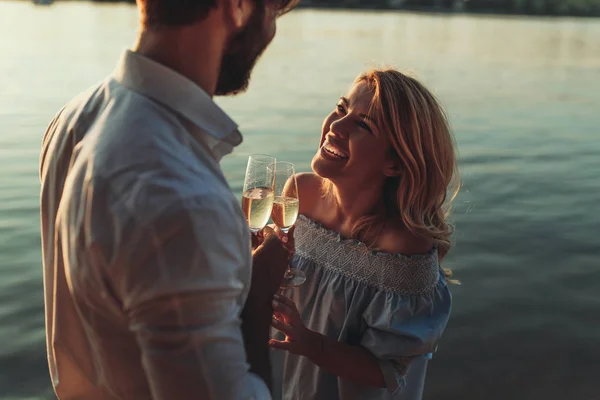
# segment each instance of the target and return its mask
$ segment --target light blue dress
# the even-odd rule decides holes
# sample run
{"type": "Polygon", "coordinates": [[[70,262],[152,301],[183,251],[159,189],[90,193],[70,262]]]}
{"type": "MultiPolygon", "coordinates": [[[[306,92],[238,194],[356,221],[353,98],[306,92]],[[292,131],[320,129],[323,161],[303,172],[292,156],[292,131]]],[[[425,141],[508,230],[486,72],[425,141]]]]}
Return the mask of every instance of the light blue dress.
{"type": "MultiPolygon", "coordinates": [[[[301,286],[284,292],[296,303],[303,320],[308,328],[344,343],[364,347],[378,358],[387,388],[373,388],[340,378],[315,365],[306,358],[273,349],[274,397],[286,400],[382,400],[386,399],[413,400],[422,398],[427,365],[447,324],[451,308],[451,295],[439,266],[436,247],[424,255],[409,256],[372,251],[359,241],[344,238],[302,215],[297,219],[295,231],[296,252],[291,262],[292,266],[305,272],[308,280],[301,286]],[[407,368],[406,359],[412,359],[412,364],[407,368]]],[[[277,338],[282,339],[281,333],[277,333],[277,338]]]]}

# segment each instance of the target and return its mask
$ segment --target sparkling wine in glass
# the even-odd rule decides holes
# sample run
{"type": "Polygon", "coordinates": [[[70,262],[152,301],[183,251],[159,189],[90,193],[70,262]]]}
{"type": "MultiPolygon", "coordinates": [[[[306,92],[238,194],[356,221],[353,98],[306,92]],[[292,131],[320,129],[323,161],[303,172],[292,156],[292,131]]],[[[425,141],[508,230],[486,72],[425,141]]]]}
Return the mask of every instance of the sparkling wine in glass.
{"type": "Polygon", "coordinates": [[[265,155],[259,155],[255,154],[250,156],[248,161],[244,183],[242,199],[242,209],[246,217],[251,232],[256,233],[263,229],[268,222],[272,211],[274,196],[275,172],[275,158],[265,155]]]}
{"type": "MultiPolygon", "coordinates": [[[[293,164],[288,162],[278,162],[274,164],[275,170],[274,200],[271,215],[274,224],[280,228],[284,233],[288,233],[296,221],[299,211],[299,199],[295,172],[293,164]]],[[[306,278],[305,274],[301,271],[288,266],[281,285],[284,289],[298,286],[305,282],[306,278]]]]}

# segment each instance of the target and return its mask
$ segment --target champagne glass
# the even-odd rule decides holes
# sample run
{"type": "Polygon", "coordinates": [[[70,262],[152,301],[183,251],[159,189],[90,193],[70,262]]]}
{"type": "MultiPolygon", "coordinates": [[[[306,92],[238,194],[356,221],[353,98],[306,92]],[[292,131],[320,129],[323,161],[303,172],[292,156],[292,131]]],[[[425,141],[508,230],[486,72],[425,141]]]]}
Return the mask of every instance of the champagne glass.
{"type": "Polygon", "coordinates": [[[271,214],[274,197],[275,171],[275,158],[267,155],[255,154],[249,156],[243,188],[242,203],[242,209],[247,220],[251,232],[255,234],[264,228],[268,221],[271,214]]]}
{"type": "MultiPolygon", "coordinates": [[[[274,224],[280,228],[286,235],[295,223],[298,216],[299,208],[299,199],[296,179],[294,165],[288,162],[278,162],[269,168],[275,168],[274,175],[275,173],[274,200],[271,215],[274,224]]],[[[301,271],[288,266],[281,285],[284,289],[298,286],[305,282],[306,278],[305,274],[301,271]]]]}

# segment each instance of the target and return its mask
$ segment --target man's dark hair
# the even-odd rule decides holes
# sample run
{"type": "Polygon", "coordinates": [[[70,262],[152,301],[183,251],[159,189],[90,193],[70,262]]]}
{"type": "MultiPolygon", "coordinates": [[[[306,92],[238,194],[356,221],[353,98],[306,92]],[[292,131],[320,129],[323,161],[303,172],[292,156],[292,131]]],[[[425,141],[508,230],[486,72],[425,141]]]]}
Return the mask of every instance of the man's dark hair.
{"type": "MultiPolygon", "coordinates": [[[[139,6],[142,13],[142,23],[145,28],[173,27],[189,25],[205,18],[211,9],[217,7],[217,0],[137,0],[139,6]]],[[[282,15],[292,10],[299,2],[299,0],[254,0],[259,7],[265,6],[274,8],[278,15],[282,15]]]]}

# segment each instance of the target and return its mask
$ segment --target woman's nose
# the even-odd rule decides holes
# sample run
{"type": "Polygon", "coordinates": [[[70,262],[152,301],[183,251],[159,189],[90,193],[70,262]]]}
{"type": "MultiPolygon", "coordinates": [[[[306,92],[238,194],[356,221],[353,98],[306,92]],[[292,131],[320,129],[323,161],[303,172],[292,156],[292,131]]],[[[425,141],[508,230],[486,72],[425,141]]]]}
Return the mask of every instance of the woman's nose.
{"type": "Polygon", "coordinates": [[[347,126],[345,122],[346,122],[344,117],[333,122],[330,127],[330,131],[337,137],[341,138],[342,139],[347,139],[348,137],[347,126]]]}

